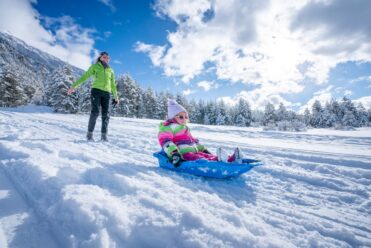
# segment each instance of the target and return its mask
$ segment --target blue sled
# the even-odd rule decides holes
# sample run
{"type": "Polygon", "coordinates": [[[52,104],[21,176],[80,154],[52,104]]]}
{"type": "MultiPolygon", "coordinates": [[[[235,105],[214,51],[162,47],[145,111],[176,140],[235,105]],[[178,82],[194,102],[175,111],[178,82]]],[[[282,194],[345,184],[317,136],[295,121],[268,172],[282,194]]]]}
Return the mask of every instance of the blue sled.
{"type": "Polygon", "coordinates": [[[204,177],[217,178],[221,178],[219,179],[234,177],[238,176],[248,171],[256,166],[262,165],[262,162],[258,160],[248,159],[243,159],[242,164],[236,163],[230,163],[215,161],[209,161],[201,159],[194,161],[186,161],[182,162],[180,166],[176,169],[173,165],[169,160],[166,154],[162,151],[153,154],[153,156],[158,158],[160,167],[178,172],[182,172],[204,177]]]}

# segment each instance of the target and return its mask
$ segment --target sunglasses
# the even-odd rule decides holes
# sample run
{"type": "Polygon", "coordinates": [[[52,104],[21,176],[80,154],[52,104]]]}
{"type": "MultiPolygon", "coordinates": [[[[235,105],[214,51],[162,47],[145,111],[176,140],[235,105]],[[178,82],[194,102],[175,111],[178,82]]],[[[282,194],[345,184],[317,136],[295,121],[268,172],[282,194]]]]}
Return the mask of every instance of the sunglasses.
{"type": "Polygon", "coordinates": [[[178,117],[180,119],[186,119],[190,118],[186,115],[179,115],[175,116],[178,117]]]}

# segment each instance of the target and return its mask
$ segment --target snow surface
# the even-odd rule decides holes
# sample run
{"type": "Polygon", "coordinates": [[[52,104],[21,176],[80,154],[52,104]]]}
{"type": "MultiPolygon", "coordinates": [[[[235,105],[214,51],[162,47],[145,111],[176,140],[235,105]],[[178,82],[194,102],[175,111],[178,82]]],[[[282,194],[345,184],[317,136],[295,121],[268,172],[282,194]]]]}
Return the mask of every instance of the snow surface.
{"type": "MultiPolygon", "coordinates": [[[[0,247],[363,247],[371,247],[371,128],[365,128],[354,131],[312,130],[299,133],[262,131],[258,128],[248,128],[217,126],[191,125],[192,133],[213,151],[220,145],[230,151],[236,146],[240,146],[248,157],[260,159],[265,163],[238,178],[226,180],[207,179],[173,172],[158,167],[152,153],[160,149],[157,140],[157,126],[160,121],[111,117],[109,142],[85,142],[88,116],[55,114],[35,106],[21,109],[0,109],[0,247]]],[[[95,136],[99,137],[100,124],[98,119],[95,136]]]]}

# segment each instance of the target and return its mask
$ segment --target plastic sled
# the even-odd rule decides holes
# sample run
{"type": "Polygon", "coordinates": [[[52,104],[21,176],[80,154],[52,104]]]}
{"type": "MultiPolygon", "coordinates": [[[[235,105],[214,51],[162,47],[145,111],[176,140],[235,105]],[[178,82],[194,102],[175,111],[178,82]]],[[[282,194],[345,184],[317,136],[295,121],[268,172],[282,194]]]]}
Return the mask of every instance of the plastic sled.
{"type": "Polygon", "coordinates": [[[174,171],[178,172],[187,173],[199,176],[214,178],[226,178],[235,177],[240,175],[250,170],[256,166],[262,165],[262,161],[251,159],[243,159],[241,164],[231,162],[229,163],[217,161],[210,161],[202,159],[193,161],[183,161],[178,168],[174,167],[168,158],[165,152],[161,151],[153,154],[154,157],[158,158],[160,167],[174,171]]]}

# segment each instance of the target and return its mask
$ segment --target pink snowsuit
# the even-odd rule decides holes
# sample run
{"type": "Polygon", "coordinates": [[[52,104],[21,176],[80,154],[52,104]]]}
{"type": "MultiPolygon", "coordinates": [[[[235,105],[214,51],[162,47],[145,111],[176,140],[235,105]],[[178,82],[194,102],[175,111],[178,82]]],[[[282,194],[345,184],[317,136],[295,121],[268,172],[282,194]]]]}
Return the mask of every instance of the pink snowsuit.
{"type": "Polygon", "coordinates": [[[159,142],[161,146],[170,159],[173,153],[177,152],[181,155],[184,160],[192,161],[200,159],[204,159],[212,161],[218,161],[217,156],[203,152],[207,149],[202,145],[200,144],[198,140],[191,135],[189,127],[185,125],[180,125],[174,120],[168,120],[160,123],[158,137],[159,142]]]}

